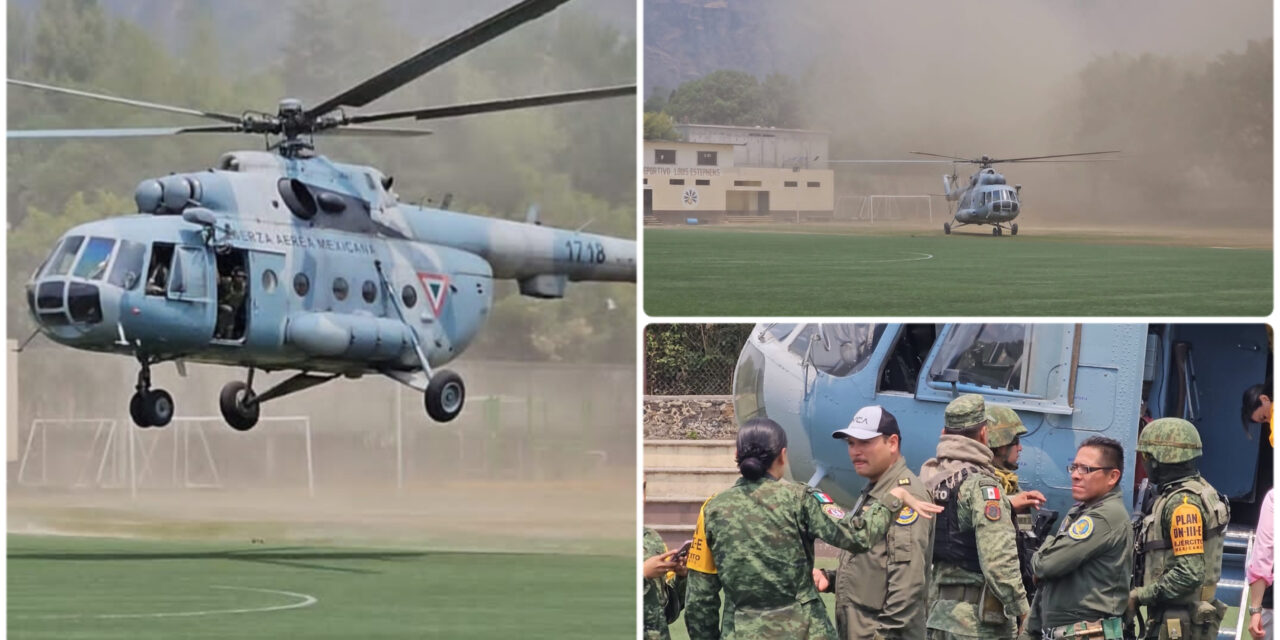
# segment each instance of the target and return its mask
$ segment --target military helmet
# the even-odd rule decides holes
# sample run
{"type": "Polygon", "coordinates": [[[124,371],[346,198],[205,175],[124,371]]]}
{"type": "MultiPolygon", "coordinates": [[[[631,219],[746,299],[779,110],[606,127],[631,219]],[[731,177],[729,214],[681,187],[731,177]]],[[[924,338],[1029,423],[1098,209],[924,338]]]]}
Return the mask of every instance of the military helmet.
{"type": "Polygon", "coordinates": [[[1007,407],[1001,407],[987,406],[985,413],[987,424],[987,435],[989,448],[994,449],[1011,444],[1017,437],[1028,432],[1015,411],[1007,407]]]}
{"type": "Polygon", "coordinates": [[[1140,433],[1137,446],[1138,452],[1147,454],[1160,463],[1173,464],[1187,461],[1201,456],[1203,452],[1201,439],[1196,427],[1186,420],[1178,418],[1160,418],[1148,424],[1140,433]]]}

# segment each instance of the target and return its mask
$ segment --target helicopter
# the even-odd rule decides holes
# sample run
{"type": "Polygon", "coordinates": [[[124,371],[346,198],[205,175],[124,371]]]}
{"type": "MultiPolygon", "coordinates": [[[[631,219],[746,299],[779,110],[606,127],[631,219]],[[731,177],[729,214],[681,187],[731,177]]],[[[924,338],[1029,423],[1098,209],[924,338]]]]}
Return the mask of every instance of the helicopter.
{"type": "Polygon", "coordinates": [[[452,420],[462,411],[466,393],[461,376],[440,366],[462,355],[490,315],[495,279],[515,280],[522,295],[547,299],[563,298],[569,281],[635,282],[635,241],[543,226],[534,207],[518,222],[402,203],[392,188],[394,179],[372,167],[335,162],[315,152],[317,135],[419,136],[431,133],[426,129],[374,127],[365,123],[406,118],[424,120],[634,95],[634,84],[428,108],[374,113],[352,112],[461,55],[564,4],[568,0],[523,0],[310,108],[294,97],[281,100],[275,114],[251,111],[236,115],[148,102],[9,78],[10,85],[216,120],[220,124],[179,127],[8,131],[9,139],[134,137],[232,133],[264,135],[266,151],[236,151],[222,155],[215,168],[141,180],[134,193],[138,213],[93,221],[67,230],[26,285],[26,300],[38,332],[63,345],[83,350],[128,355],[140,363],[128,412],[138,427],[164,427],[174,418],[173,396],[151,385],[151,366],[172,360],[183,375],[188,361],[247,368],[246,379],[229,381],[219,393],[219,408],[228,425],[243,432],[256,426],[263,403],[345,376],[384,375],[421,393],[427,415],[438,423],[452,420]],[[254,371],[290,370],[298,373],[261,392],[254,390],[254,371]]]}
{"type": "Polygon", "coordinates": [[[1205,445],[1198,470],[1214,487],[1232,500],[1233,520],[1228,529],[1228,550],[1218,596],[1226,602],[1238,602],[1242,584],[1244,547],[1255,520],[1248,515],[1268,488],[1271,452],[1261,431],[1238,428],[1240,392],[1268,376],[1270,367],[1268,331],[1265,325],[1147,324],[776,324],[756,324],[741,350],[732,383],[735,419],[741,424],[755,417],[769,417],[786,430],[790,477],[820,488],[839,503],[853,504],[866,481],[854,471],[844,444],[832,439],[832,431],[843,428],[863,406],[879,405],[895,415],[902,431],[901,452],[913,470],[934,456],[947,403],[961,394],[980,393],[989,405],[1013,408],[1029,431],[1020,437],[1019,485],[1042,492],[1047,500],[1042,510],[1066,514],[1073,503],[1068,470],[1079,444],[1094,434],[1117,439],[1125,450],[1122,491],[1130,506],[1141,492],[1136,447],[1140,425],[1155,417],[1181,417],[1195,424],[1205,445]]]}
{"type": "Polygon", "coordinates": [[[950,204],[952,218],[943,224],[944,233],[950,235],[953,228],[969,225],[991,225],[993,236],[1001,236],[1006,228],[1016,237],[1019,225],[1013,221],[1021,211],[1020,191],[1023,185],[1015,184],[1011,190],[1002,174],[996,172],[992,165],[1004,163],[1027,162],[1081,162],[1081,160],[1055,160],[1061,158],[1119,153],[1119,151],[1106,151],[1009,158],[992,158],[986,155],[970,159],[924,152],[911,151],[912,154],[944,158],[948,160],[885,160],[855,161],[843,160],[830,161],[830,164],[893,163],[952,163],[952,173],[943,175],[944,196],[950,204]],[[978,172],[971,175],[967,185],[960,185],[955,165],[965,163],[980,165],[978,172]]]}

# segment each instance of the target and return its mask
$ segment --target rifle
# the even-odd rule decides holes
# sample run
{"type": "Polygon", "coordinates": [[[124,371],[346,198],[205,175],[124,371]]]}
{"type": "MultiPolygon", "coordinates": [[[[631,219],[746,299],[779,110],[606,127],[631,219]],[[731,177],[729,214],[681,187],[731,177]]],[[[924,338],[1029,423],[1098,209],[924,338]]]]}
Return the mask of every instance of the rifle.
{"type": "MultiPolygon", "coordinates": [[[[1131,518],[1134,542],[1133,557],[1133,574],[1131,578],[1131,589],[1143,586],[1145,573],[1146,550],[1144,541],[1147,533],[1145,527],[1146,518],[1150,513],[1158,496],[1157,489],[1148,479],[1144,477],[1135,496],[1135,508],[1131,518]]],[[[1127,636],[1140,638],[1145,636],[1146,624],[1140,611],[1135,611],[1134,618],[1125,620],[1127,636]]]]}
{"type": "Polygon", "coordinates": [[[1058,512],[1051,510],[1038,510],[1032,525],[1029,530],[1017,529],[1016,538],[1019,561],[1022,578],[1029,602],[1033,599],[1036,589],[1031,568],[1031,558],[1048,537],[1058,516],[1058,512]]]}

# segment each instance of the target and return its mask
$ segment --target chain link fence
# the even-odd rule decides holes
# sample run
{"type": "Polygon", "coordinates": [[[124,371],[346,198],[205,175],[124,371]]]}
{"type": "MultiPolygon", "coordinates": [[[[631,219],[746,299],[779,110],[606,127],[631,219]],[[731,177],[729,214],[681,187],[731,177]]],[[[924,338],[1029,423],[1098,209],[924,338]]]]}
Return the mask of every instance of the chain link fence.
{"type": "Polygon", "coordinates": [[[677,396],[692,395],[730,395],[734,368],[741,350],[753,326],[749,324],[650,324],[645,329],[645,394],[677,396]]]}

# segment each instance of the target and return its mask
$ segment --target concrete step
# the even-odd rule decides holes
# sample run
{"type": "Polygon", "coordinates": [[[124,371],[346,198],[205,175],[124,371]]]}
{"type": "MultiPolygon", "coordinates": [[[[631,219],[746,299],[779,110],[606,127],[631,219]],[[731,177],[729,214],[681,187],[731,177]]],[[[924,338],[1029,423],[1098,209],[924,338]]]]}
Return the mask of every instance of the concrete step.
{"type": "Polygon", "coordinates": [[[647,495],[650,500],[659,500],[677,497],[702,496],[704,499],[733,485],[740,476],[738,469],[698,467],[678,467],[656,468],[645,467],[644,475],[647,485],[647,495]]]}
{"type": "Polygon", "coordinates": [[[696,521],[699,511],[708,496],[700,498],[692,497],[685,498],[653,499],[646,500],[644,507],[644,522],[648,525],[658,524],[669,525],[687,525],[692,526],[696,521]]]}
{"type": "Polygon", "coordinates": [[[644,456],[643,463],[645,468],[686,467],[721,468],[736,470],[735,456],[736,442],[729,440],[647,440],[644,444],[644,456]]]}

